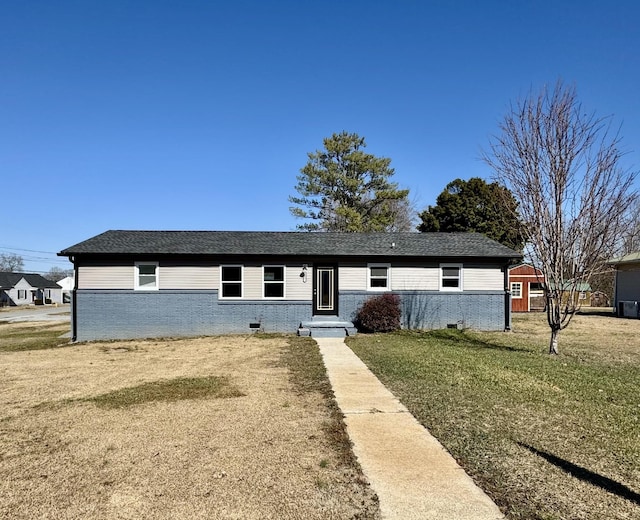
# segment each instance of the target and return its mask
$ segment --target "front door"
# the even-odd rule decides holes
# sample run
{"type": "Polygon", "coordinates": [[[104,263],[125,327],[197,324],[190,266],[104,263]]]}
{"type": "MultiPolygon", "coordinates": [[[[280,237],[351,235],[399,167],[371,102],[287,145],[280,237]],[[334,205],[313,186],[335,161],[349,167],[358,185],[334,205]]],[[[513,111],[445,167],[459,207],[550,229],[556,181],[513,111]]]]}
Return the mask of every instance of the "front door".
{"type": "Polygon", "coordinates": [[[314,307],[313,311],[314,315],[338,315],[337,266],[333,265],[329,266],[314,266],[314,307]]]}

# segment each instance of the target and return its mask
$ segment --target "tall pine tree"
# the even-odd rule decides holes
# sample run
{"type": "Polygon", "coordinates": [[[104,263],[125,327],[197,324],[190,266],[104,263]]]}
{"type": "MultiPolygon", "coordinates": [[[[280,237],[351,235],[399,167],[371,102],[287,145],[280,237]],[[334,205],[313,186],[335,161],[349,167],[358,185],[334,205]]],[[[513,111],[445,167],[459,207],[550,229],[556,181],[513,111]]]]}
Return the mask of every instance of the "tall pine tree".
{"type": "Polygon", "coordinates": [[[324,139],[324,149],[308,154],[308,161],[297,177],[298,182],[295,188],[299,195],[289,197],[289,201],[294,204],[289,210],[295,217],[308,220],[308,222],[298,225],[298,229],[312,231],[372,232],[396,230],[401,232],[401,222],[412,222],[404,213],[412,211],[407,199],[410,190],[399,190],[397,184],[390,181],[395,171],[390,166],[391,160],[365,153],[365,139],[354,133],[343,132],[324,139]]]}

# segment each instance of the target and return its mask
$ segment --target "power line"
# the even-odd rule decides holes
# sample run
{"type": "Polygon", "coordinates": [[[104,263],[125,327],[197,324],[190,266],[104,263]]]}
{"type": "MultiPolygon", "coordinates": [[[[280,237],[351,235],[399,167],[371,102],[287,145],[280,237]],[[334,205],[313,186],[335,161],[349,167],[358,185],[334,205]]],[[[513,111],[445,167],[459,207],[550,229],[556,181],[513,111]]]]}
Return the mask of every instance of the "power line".
{"type": "Polygon", "coordinates": [[[0,245],[0,248],[9,250],[31,252],[48,254],[57,255],[57,253],[56,252],[46,251],[36,250],[17,248],[13,247],[4,245],[0,245]]]}

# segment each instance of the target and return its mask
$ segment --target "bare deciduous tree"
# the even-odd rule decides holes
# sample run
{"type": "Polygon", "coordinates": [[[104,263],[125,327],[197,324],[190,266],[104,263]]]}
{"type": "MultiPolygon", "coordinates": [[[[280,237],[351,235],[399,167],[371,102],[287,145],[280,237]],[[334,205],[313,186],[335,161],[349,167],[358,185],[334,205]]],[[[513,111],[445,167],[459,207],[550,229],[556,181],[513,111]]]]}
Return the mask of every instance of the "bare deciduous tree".
{"type": "Polygon", "coordinates": [[[512,107],[499,126],[500,134],[490,139],[490,151],[483,154],[484,161],[492,167],[498,180],[509,188],[518,201],[520,214],[526,225],[527,254],[544,275],[548,323],[551,330],[549,353],[558,354],[558,333],[568,326],[580,304],[578,293],[602,265],[602,259],[613,256],[622,235],[626,212],[636,199],[633,184],[636,172],[621,167],[620,135],[611,131],[611,118],[586,114],[578,100],[575,88],[565,86],[559,81],[553,89],[544,89],[538,94],[532,94],[512,107]]]}
{"type": "Polygon", "coordinates": [[[621,248],[621,256],[635,252],[640,251],[640,200],[636,200],[635,204],[632,204],[629,209],[626,230],[623,234],[621,248]]]}
{"type": "Polygon", "coordinates": [[[22,256],[15,254],[0,254],[0,272],[19,272],[23,271],[24,267],[24,262],[22,256]]]}
{"type": "Polygon", "coordinates": [[[386,231],[393,232],[407,232],[416,231],[416,224],[418,213],[416,209],[417,204],[415,199],[403,198],[388,201],[387,205],[389,211],[392,216],[392,222],[386,229],[386,231]]]}
{"type": "Polygon", "coordinates": [[[73,269],[64,269],[60,267],[55,266],[50,269],[44,276],[45,278],[54,282],[57,282],[69,276],[73,276],[73,269]]]}

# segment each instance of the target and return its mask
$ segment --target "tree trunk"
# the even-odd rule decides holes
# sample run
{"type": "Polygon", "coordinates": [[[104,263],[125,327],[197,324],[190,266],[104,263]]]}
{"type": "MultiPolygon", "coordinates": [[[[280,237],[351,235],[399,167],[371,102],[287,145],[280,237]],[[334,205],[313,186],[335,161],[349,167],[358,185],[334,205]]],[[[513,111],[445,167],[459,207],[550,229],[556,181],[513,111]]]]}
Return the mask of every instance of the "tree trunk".
{"type": "Polygon", "coordinates": [[[558,341],[559,329],[552,328],[549,349],[549,354],[553,354],[556,355],[559,353],[558,350],[558,341]]]}

